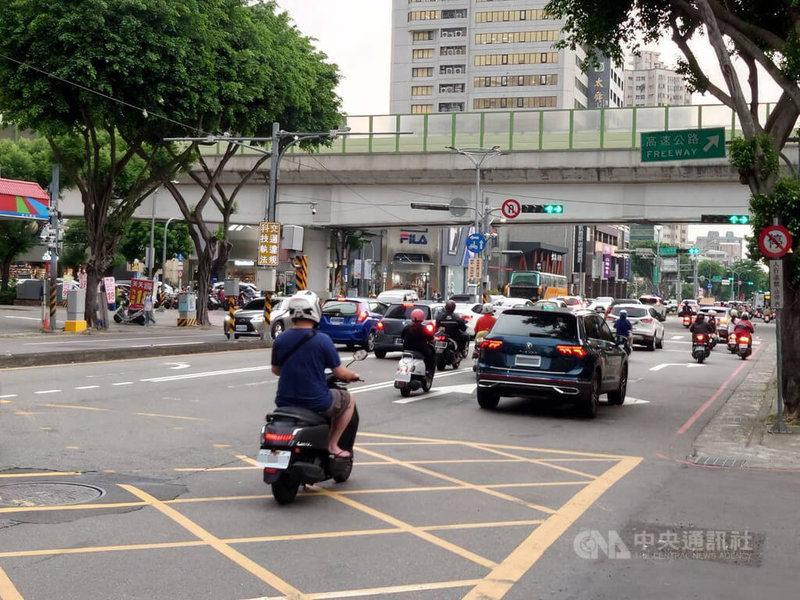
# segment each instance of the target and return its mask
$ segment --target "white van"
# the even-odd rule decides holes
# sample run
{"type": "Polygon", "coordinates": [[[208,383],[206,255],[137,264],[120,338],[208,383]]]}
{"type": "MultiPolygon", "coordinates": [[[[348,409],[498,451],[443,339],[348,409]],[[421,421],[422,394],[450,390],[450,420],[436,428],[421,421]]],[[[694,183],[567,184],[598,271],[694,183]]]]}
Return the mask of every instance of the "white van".
{"type": "Polygon", "coordinates": [[[418,301],[419,299],[417,292],[409,289],[393,289],[382,292],[377,296],[376,301],[383,302],[389,304],[393,303],[414,302],[418,301]]]}

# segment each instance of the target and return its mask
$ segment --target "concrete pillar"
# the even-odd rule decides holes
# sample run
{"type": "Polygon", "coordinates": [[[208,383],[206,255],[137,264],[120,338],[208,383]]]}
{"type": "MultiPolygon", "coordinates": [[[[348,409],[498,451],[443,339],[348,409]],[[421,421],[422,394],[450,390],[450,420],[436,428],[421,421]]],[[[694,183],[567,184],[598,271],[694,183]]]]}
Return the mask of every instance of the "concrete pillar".
{"type": "Polygon", "coordinates": [[[67,318],[65,324],[65,331],[72,332],[80,332],[86,330],[87,324],[84,318],[86,294],[86,290],[81,288],[68,291],[67,302],[67,318]]]}

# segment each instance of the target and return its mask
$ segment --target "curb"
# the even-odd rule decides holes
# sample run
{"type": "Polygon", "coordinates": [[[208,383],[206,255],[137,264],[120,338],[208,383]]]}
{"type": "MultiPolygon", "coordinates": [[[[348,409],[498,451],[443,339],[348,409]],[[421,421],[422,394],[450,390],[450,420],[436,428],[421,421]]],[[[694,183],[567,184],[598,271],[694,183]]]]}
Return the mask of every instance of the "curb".
{"type": "Polygon", "coordinates": [[[50,366],[116,360],[122,360],[188,354],[198,354],[231,351],[240,351],[266,349],[272,346],[271,341],[259,340],[251,341],[234,341],[180,343],[169,345],[151,346],[147,347],[95,349],[80,351],[34,353],[6,356],[0,356],[0,369],[8,368],[50,366]]]}
{"type": "Polygon", "coordinates": [[[761,420],[769,411],[774,396],[774,382],[776,375],[776,349],[773,343],[759,355],[751,370],[694,441],[692,454],[687,461],[699,465],[783,469],[800,469],[800,453],[793,449],[779,449],[767,447],[762,442],[766,425],[761,420]]]}

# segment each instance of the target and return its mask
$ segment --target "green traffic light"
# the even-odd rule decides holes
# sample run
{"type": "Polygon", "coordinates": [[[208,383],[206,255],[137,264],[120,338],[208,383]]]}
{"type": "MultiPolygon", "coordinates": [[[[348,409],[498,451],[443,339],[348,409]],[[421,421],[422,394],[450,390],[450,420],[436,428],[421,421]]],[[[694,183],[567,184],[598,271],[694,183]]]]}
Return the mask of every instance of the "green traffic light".
{"type": "Polygon", "coordinates": [[[749,224],[749,215],[730,215],[728,219],[731,224],[740,224],[744,225],[749,224]]]}
{"type": "Polygon", "coordinates": [[[563,205],[556,205],[550,204],[545,206],[545,211],[549,214],[562,214],[564,209],[563,210],[563,205]]]}

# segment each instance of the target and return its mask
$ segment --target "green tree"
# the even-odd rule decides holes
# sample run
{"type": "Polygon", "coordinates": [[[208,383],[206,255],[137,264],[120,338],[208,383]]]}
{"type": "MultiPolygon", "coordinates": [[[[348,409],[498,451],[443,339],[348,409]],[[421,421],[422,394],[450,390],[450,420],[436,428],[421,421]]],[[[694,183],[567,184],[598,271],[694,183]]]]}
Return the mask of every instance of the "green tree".
{"type": "MultiPolygon", "coordinates": [[[[151,223],[144,221],[132,221],[126,229],[118,248],[120,255],[129,263],[137,258],[141,260],[145,258],[146,250],[150,244],[151,223]]],[[[180,222],[172,222],[167,231],[167,258],[172,258],[180,254],[189,255],[193,250],[193,244],[186,225],[180,222]]],[[[154,270],[162,269],[164,223],[156,223],[154,229],[154,270]]]]}
{"type": "Polygon", "coordinates": [[[10,268],[17,256],[29,250],[35,246],[38,240],[36,224],[34,222],[18,220],[0,220],[0,292],[5,292],[9,289],[10,273],[10,268]]]}
{"type": "Polygon", "coordinates": [[[85,265],[88,258],[88,234],[84,221],[76,219],[69,219],[65,225],[65,231],[62,240],[62,250],[59,257],[60,263],[64,268],[71,268],[76,270],[83,265],[85,265]]]}
{"type": "MultiPolygon", "coordinates": [[[[785,309],[781,313],[783,379],[781,383],[789,416],[800,416],[800,370],[792,367],[800,363],[800,293],[800,183],[779,175],[779,156],[800,115],[800,13],[796,0],[761,2],[726,2],[722,0],[624,0],[612,3],[593,0],[549,0],[546,9],[549,14],[566,20],[564,46],[593,48],[621,63],[625,49],[636,51],[644,44],[659,40],[666,32],[684,56],[679,68],[693,90],[710,94],[736,112],[743,136],[731,142],[731,162],[751,192],[752,225],[757,232],[776,219],[790,230],[794,237],[793,253],[780,262],[788,285],[784,291],[785,309]],[[724,86],[714,84],[697,60],[694,48],[711,45],[724,79],[724,86]],[[764,77],[773,80],[781,89],[780,98],[770,111],[759,110],[760,90],[764,77]],[[739,76],[734,66],[737,58],[747,71],[746,84],[739,76]]],[[[595,61],[591,53],[588,62],[595,61]]],[[[751,252],[752,259],[759,255],[751,252]]]]}
{"type": "MultiPolygon", "coordinates": [[[[247,10],[244,0],[88,0],[80,2],[51,2],[47,0],[17,0],[0,3],[0,68],[0,108],[5,118],[25,129],[33,129],[47,140],[57,159],[78,188],[82,198],[88,238],[88,286],[91,290],[113,262],[116,246],[136,207],[159,185],[186,166],[186,153],[167,153],[164,138],[214,130],[221,124],[218,115],[231,112],[226,100],[247,93],[253,73],[238,70],[237,54],[252,52],[229,23],[233,16],[247,10]]],[[[96,297],[88,295],[85,314],[90,324],[94,324],[96,297]]]]}

